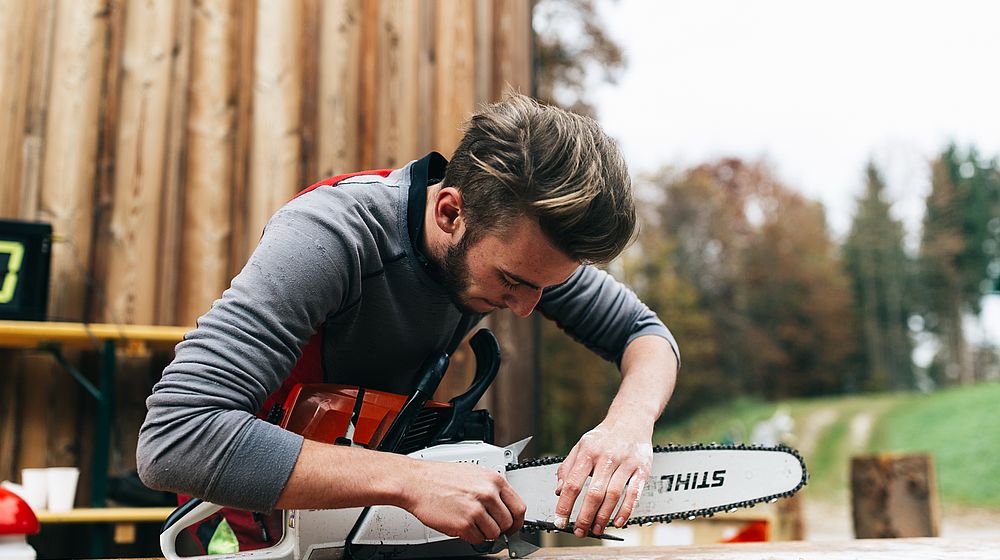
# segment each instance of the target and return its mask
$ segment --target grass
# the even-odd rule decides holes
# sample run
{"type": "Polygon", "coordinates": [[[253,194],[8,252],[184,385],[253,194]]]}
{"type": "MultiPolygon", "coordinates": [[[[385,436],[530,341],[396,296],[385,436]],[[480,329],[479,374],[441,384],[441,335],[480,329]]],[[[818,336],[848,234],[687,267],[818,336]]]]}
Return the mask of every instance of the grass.
{"type": "Polygon", "coordinates": [[[1000,412],[1000,382],[941,390],[928,395],[910,394],[887,394],[815,399],[804,399],[773,403],[744,399],[702,412],[687,420],[657,430],[655,443],[747,441],[755,423],[770,418],[780,406],[791,415],[800,431],[821,413],[835,417],[816,434],[816,441],[807,446],[812,449],[805,457],[811,476],[809,494],[822,500],[846,495],[850,455],[859,453],[926,452],[933,455],[941,499],[949,503],[1000,508],[1000,412]],[[869,438],[856,447],[850,424],[857,414],[870,413],[875,421],[869,438]]]}
{"type": "Polygon", "coordinates": [[[1000,419],[996,410],[1000,402],[1000,383],[991,383],[946,390],[930,395],[911,395],[883,416],[871,444],[872,450],[900,452],[929,452],[933,455],[941,495],[951,501],[967,505],[988,506],[1000,506],[1000,419]]]}

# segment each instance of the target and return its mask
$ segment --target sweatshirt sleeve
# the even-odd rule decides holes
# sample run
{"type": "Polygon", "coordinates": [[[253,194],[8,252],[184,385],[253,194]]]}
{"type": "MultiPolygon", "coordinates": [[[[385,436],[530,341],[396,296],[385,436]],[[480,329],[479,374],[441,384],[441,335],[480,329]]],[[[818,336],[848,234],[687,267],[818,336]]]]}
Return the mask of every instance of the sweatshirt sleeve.
{"type": "Polygon", "coordinates": [[[580,266],[564,284],[545,289],[537,308],[546,316],[555,321],[562,330],[606,360],[620,364],[625,349],[632,340],[645,335],[660,336],[669,342],[680,364],[680,353],[675,338],[653,311],[640,301],[633,291],[604,271],[592,266],[580,266]]]}
{"type": "Polygon", "coordinates": [[[258,511],[272,510],[296,462],[303,438],[255,417],[267,396],[279,387],[300,356],[302,348],[328,314],[344,305],[358,284],[365,239],[356,232],[367,230],[358,215],[342,209],[333,221],[301,196],[271,218],[254,253],[230,286],[177,347],[175,357],[147,399],[147,415],[138,437],[137,460],[140,477],[150,487],[191,495],[217,504],[258,511]]]}

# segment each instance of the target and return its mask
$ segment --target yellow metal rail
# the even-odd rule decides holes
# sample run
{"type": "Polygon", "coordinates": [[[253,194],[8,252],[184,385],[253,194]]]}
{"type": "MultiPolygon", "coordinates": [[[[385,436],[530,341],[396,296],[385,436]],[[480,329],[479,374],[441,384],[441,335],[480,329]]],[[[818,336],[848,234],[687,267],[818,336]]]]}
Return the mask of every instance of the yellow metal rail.
{"type": "Polygon", "coordinates": [[[164,507],[151,507],[149,508],[79,508],[64,512],[37,511],[36,515],[40,523],[46,524],[57,523],[124,523],[157,522],[165,521],[174,508],[164,507]]]}
{"type": "Polygon", "coordinates": [[[93,323],[41,322],[0,320],[0,347],[15,348],[34,348],[43,343],[58,343],[64,347],[88,347],[104,341],[115,341],[123,345],[135,343],[161,347],[170,347],[182,340],[191,327],[103,324],[93,323]]]}

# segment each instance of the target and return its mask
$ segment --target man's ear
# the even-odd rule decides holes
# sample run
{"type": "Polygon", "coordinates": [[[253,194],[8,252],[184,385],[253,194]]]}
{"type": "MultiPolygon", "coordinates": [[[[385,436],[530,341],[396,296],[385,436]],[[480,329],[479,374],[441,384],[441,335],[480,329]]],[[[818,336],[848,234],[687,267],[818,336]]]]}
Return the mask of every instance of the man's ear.
{"type": "Polygon", "coordinates": [[[455,187],[444,187],[439,191],[435,202],[434,215],[435,222],[442,231],[449,234],[455,234],[459,229],[461,224],[464,219],[463,208],[463,202],[461,193],[455,187]]]}

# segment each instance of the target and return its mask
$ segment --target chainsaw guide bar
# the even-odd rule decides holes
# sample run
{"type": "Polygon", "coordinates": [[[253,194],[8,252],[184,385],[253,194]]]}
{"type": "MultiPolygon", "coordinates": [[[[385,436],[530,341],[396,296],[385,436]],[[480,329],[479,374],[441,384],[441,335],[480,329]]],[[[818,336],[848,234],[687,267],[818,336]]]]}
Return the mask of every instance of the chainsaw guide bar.
{"type": "MultiPolygon", "coordinates": [[[[630,517],[622,528],[633,526],[646,526],[656,523],[669,523],[675,520],[689,520],[712,517],[716,514],[724,512],[731,513],[744,508],[751,508],[760,503],[774,503],[779,499],[793,495],[808,483],[808,474],[804,460],[796,450],[785,445],[767,446],[752,444],[697,444],[679,445],[671,443],[665,446],[656,445],[653,449],[654,455],[698,451],[747,451],[780,453],[790,455],[800,464],[802,473],[801,478],[795,486],[788,490],[756,498],[709,507],[652,515],[630,517]]],[[[563,457],[546,457],[534,459],[526,459],[506,467],[507,472],[557,465],[566,459],[563,457]]],[[[522,532],[528,533],[547,532],[572,532],[572,529],[558,529],[550,521],[534,520],[525,520],[522,532]]],[[[587,535],[599,538],[599,535],[587,535]]],[[[616,528],[610,525],[609,529],[616,528]]]]}

